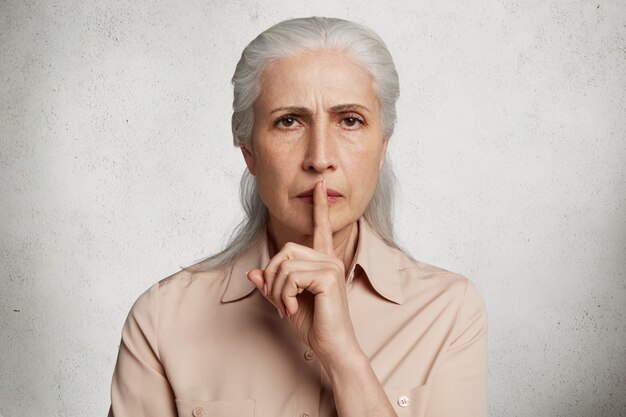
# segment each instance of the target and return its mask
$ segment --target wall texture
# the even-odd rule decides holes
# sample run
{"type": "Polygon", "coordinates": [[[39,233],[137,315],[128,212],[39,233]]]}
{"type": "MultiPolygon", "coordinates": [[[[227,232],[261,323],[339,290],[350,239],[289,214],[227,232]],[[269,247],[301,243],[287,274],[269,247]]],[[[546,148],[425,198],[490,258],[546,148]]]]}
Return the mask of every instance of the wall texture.
{"type": "Polygon", "coordinates": [[[626,416],[626,24],[626,5],[622,0],[572,1],[399,2],[351,1],[189,1],[181,3],[121,0],[41,1],[4,0],[0,2],[0,289],[0,416],[8,417],[31,415],[63,416],[104,415],[108,407],[110,382],[123,322],[135,298],[152,283],[220,247],[239,219],[237,188],[245,164],[230,140],[230,77],[243,46],[260,31],[284,18],[317,14],[348,18],[371,26],[385,39],[394,55],[401,79],[398,126],[389,151],[401,185],[395,214],[399,239],[416,258],[470,276],[481,290],[490,315],[490,408],[492,416],[626,416]]]}

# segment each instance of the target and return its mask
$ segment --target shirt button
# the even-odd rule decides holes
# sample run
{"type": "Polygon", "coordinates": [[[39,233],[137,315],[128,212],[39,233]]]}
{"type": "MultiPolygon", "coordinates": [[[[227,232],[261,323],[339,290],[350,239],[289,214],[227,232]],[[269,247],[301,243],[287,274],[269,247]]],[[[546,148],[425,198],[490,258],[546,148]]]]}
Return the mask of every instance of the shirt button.
{"type": "MultiPolygon", "coordinates": [[[[307,350],[304,354],[304,358],[308,361],[312,360],[313,359],[315,355],[313,351],[311,350],[307,350]]],[[[302,417],[308,417],[308,415],[303,414],[302,417]]]]}
{"type": "Polygon", "coordinates": [[[197,407],[193,409],[192,413],[194,417],[198,417],[203,415],[204,413],[204,409],[201,407],[197,407]]]}
{"type": "Polygon", "coordinates": [[[398,398],[398,403],[400,406],[401,407],[406,407],[409,405],[410,401],[409,397],[403,395],[398,398]]]}

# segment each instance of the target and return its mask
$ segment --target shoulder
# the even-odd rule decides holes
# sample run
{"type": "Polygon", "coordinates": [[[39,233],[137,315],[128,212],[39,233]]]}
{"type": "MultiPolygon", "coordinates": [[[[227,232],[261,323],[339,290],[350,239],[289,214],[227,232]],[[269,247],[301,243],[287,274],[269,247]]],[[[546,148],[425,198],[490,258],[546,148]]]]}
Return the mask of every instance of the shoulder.
{"type": "Polygon", "coordinates": [[[464,275],[414,259],[400,250],[396,250],[396,261],[401,283],[404,291],[410,293],[414,291],[424,292],[429,291],[440,293],[449,293],[456,298],[463,297],[466,290],[470,287],[474,287],[471,281],[464,275]]]}
{"type": "Polygon", "coordinates": [[[212,269],[196,270],[184,268],[168,276],[161,279],[152,286],[157,288],[160,295],[165,295],[170,296],[182,291],[186,291],[190,288],[195,289],[199,287],[216,289],[223,282],[230,267],[226,267],[219,269],[212,269]]]}
{"type": "Polygon", "coordinates": [[[224,290],[228,268],[201,271],[191,271],[187,269],[182,269],[155,282],[138,297],[131,308],[129,314],[129,318],[149,322],[154,321],[155,328],[159,312],[178,306],[194,304],[198,302],[207,301],[212,299],[219,300],[224,290]]]}
{"type": "Polygon", "coordinates": [[[484,301],[475,283],[467,277],[459,273],[453,272],[440,267],[416,260],[398,250],[399,276],[405,300],[418,299],[427,299],[429,303],[448,312],[456,324],[457,332],[461,332],[474,324],[483,328],[486,324],[486,310],[484,301]]]}

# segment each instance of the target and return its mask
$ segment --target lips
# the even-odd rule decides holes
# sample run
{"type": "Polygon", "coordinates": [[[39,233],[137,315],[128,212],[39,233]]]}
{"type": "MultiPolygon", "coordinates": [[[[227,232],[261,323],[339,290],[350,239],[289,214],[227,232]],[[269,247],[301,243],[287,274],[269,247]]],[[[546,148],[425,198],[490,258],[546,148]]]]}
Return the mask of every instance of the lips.
{"type": "MultiPolygon", "coordinates": [[[[327,189],[327,196],[330,197],[342,197],[342,194],[335,190],[328,188],[327,189]]],[[[297,195],[297,198],[310,197],[312,197],[314,193],[314,188],[304,192],[297,195]]]]}
{"type": "MultiPolygon", "coordinates": [[[[314,188],[297,195],[297,198],[304,203],[308,205],[313,205],[313,200],[314,188]]],[[[335,204],[339,199],[343,197],[343,195],[337,191],[329,188],[327,188],[327,200],[329,205],[335,204]]]]}

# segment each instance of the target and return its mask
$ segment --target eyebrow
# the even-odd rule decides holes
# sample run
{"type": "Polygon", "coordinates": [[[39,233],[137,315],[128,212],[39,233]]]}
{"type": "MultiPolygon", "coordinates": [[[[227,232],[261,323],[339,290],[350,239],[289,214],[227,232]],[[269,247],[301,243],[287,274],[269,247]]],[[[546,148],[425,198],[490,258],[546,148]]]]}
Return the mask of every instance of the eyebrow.
{"type": "Polygon", "coordinates": [[[368,112],[370,112],[370,110],[366,107],[362,105],[355,103],[350,103],[348,104],[343,104],[331,107],[331,112],[336,112],[347,111],[353,109],[357,109],[364,110],[368,112]]]}
{"type": "Polygon", "coordinates": [[[312,114],[311,110],[308,109],[304,107],[292,106],[287,106],[283,107],[280,107],[275,109],[270,112],[270,115],[277,112],[284,111],[301,115],[308,115],[312,114]]]}
{"type": "MultiPolygon", "coordinates": [[[[269,113],[272,114],[281,111],[286,111],[297,114],[302,115],[311,115],[312,111],[306,107],[292,106],[286,106],[284,107],[280,107],[273,110],[269,113]]],[[[360,104],[354,103],[350,103],[346,104],[342,104],[334,106],[330,108],[330,112],[334,113],[356,109],[364,110],[370,112],[368,108],[360,104]]]]}

